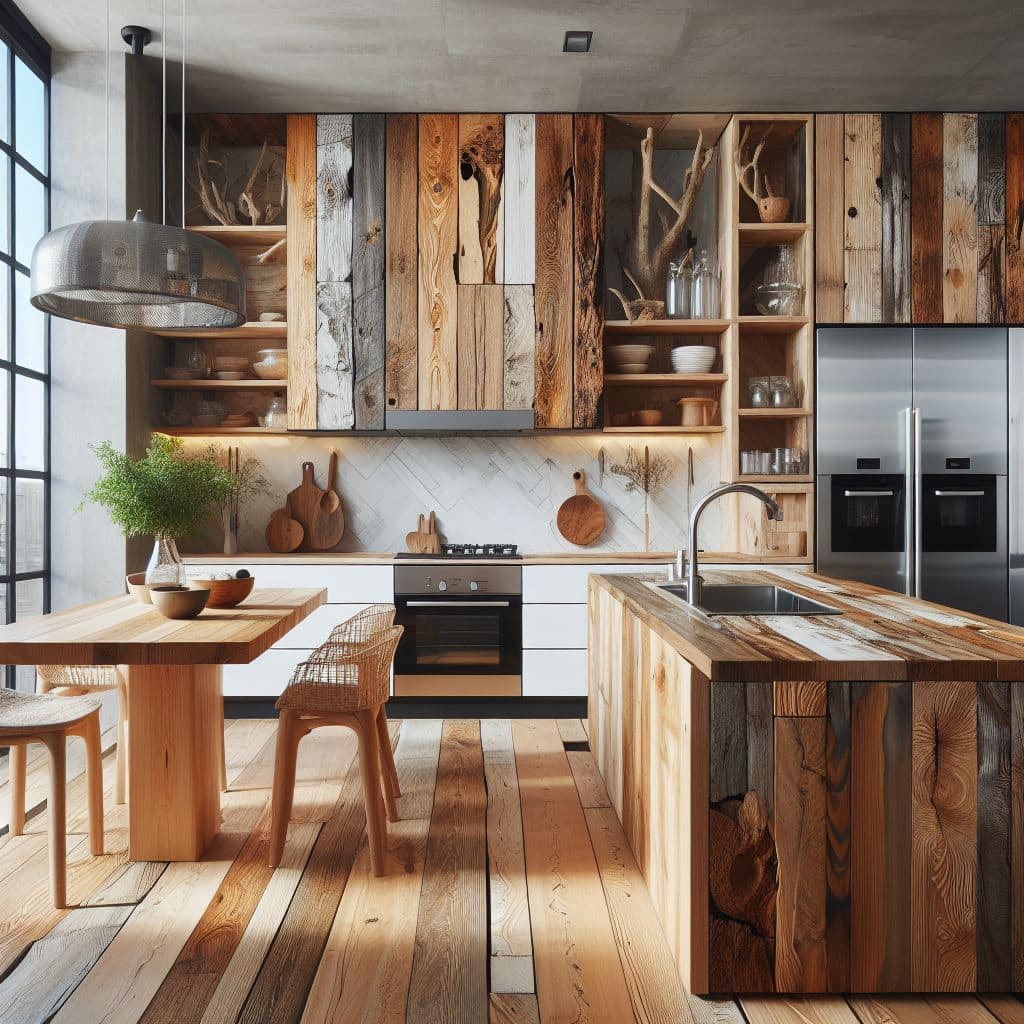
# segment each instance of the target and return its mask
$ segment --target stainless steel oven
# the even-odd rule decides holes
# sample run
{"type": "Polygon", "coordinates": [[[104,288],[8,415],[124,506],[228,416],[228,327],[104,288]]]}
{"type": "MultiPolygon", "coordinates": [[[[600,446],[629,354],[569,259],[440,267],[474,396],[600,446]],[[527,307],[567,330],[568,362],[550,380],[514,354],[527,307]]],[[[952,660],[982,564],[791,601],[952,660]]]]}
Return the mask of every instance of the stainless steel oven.
{"type": "Polygon", "coordinates": [[[405,627],[395,658],[394,694],[398,696],[521,696],[522,662],[522,571],[519,565],[439,563],[395,566],[396,623],[405,627]]]}

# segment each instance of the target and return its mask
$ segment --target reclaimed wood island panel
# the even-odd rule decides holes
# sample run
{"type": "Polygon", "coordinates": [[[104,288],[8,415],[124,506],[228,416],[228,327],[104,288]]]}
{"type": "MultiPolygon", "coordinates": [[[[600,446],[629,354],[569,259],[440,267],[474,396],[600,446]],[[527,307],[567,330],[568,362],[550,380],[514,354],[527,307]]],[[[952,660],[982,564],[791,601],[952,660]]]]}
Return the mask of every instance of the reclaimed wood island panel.
{"type": "Polygon", "coordinates": [[[781,570],[774,572],[708,572],[709,582],[777,583],[843,611],[830,616],[703,616],[638,576],[593,575],[590,582],[589,707],[590,746],[649,889],[685,984],[692,993],[1017,992],[1024,990],[1024,630],[859,584],[781,570]]]}

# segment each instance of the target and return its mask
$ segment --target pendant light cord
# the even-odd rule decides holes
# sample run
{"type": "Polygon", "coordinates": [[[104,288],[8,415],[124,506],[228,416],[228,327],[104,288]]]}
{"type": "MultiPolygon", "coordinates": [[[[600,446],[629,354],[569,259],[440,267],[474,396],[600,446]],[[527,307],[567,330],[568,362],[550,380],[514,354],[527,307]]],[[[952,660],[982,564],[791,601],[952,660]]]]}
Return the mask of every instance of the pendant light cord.
{"type": "Polygon", "coordinates": [[[182,0],[181,13],[181,227],[185,229],[186,211],[186,20],[187,0],[182,0]]]}
{"type": "Polygon", "coordinates": [[[110,41],[109,37],[110,13],[110,0],[106,0],[104,29],[105,45],[104,113],[105,137],[104,160],[104,219],[110,220],[110,186],[109,175],[110,153],[110,121],[109,117],[110,95],[110,41]]]}
{"type": "Polygon", "coordinates": [[[162,222],[165,226],[167,222],[167,84],[167,1],[163,0],[162,5],[162,151],[162,222]]]}

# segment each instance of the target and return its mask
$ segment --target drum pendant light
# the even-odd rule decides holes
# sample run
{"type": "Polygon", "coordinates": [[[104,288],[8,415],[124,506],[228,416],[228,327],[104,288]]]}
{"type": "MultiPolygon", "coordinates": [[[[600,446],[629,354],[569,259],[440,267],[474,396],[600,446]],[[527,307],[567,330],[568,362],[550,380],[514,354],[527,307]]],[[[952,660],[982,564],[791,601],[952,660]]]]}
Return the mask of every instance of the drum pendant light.
{"type": "MultiPolygon", "coordinates": [[[[166,225],[166,159],[162,160],[164,224],[150,223],[139,210],[132,220],[92,220],[61,227],[39,239],[31,260],[31,304],[43,312],[81,322],[123,329],[162,330],[236,327],[245,322],[245,282],[241,266],[232,250],[210,238],[184,228],[184,196],[181,227],[166,225]]],[[[182,0],[182,169],[184,173],[185,125],[185,12],[182,0]]],[[[166,155],[166,0],[163,0],[163,150],[166,155]]],[[[106,91],[109,95],[109,44],[107,51],[106,91]]],[[[109,113],[106,136],[109,149],[109,113]]]]}

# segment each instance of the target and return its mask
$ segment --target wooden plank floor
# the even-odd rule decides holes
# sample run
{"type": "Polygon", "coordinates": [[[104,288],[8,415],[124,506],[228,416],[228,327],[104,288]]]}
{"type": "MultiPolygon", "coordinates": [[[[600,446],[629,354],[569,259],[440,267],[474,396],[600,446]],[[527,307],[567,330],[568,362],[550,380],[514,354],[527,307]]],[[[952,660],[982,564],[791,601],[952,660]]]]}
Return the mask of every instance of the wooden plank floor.
{"type": "MultiPolygon", "coordinates": [[[[272,872],[265,863],[275,736],[274,722],[230,722],[225,733],[231,787],[223,800],[223,831],[199,864],[127,864],[125,810],[112,805],[113,757],[104,758],[107,852],[101,859],[88,856],[84,780],[69,784],[69,893],[76,907],[54,912],[47,897],[45,808],[31,819],[26,836],[0,839],[0,954],[0,1022],[255,1024],[713,1024],[1024,1024],[1024,1003],[1013,997],[793,997],[702,1000],[682,991],[639,871],[588,751],[585,730],[579,721],[412,721],[390,724],[401,785],[400,821],[390,827],[390,873],[378,879],[370,871],[354,738],[346,729],[319,729],[300,746],[295,805],[282,865],[272,872]]],[[[42,774],[46,763],[35,757],[29,775],[42,774]]],[[[33,777],[29,783],[38,793],[46,779],[33,777]]]]}

